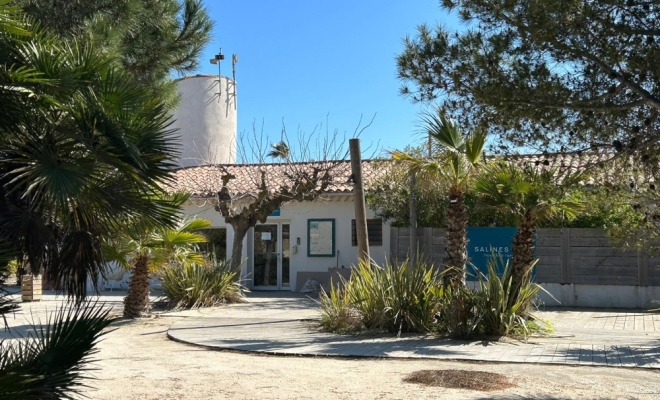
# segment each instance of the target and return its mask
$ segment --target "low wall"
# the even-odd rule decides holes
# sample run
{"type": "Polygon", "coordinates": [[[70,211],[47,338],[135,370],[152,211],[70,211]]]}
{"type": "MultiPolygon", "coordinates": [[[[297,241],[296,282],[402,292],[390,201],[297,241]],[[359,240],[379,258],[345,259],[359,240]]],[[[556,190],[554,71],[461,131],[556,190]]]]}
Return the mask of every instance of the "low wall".
{"type": "Polygon", "coordinates": [[[545,293],[541,292],[539,297],[545,306],[552,307],[558,306],[565,307],[623,308],[660,308],[660,286],[609,285],[540,283],[540,285],[552,295],[552,297],[545,293]],[[559,305],[556,300],[560,301],[559,305]]]}

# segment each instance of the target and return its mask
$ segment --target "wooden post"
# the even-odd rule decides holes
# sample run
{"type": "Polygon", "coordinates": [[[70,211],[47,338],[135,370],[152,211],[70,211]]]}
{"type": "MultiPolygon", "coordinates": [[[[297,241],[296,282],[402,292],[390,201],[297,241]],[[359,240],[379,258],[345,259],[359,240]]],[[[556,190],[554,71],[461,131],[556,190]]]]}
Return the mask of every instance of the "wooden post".
{"type": "Polygon", "coordinates": [[[571,284],[571,276],[570,253],[570,228],[562,228],[561,231],[560,250],[561,262],[561,266],[560,283],[565,284],[571,284]]]}
{"type": "Polygon", "coordinates": [[[397,264],[398,262],[398,244],[399,228],[397,227],[390,227],[390,259],[393,264],[397,264]]]}
{"type": "Polygon", "coordinates": [[[360,144],[359,138],[349,139],[349,144],[351,164],[351,168],[354,180],[353,190],[354,194],[354,199],[356,226],[356,230],[358,246],[358,259],[369,262],[370,258],[368,240],[367,222],[366,213],[366,208],[364,192],[362,166],[360,144]]]}
{"type": "Polygon", "coordinates": [[[417,225],[417,210],[416,203],[414,195],[414,189],[416,185],[416,175],[415,171],[411,169],[409,172],[409,187],[410,191],[409,202],[409,215],[410,231],[409,260],[412,265],[416,265],[417,254],[418,248],[417,225]]]}

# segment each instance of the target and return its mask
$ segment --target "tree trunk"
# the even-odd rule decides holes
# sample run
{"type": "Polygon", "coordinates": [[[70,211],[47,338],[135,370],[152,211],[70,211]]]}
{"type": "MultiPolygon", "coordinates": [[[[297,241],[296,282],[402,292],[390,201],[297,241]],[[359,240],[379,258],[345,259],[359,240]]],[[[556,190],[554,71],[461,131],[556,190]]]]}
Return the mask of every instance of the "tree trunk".
{"type": "Polygon", "coordinates": [[[534,226],[534,220],[530,213],[527,213],[522,221],[514,238],[512,247],[513,255],[511,262],[512,285],[512,289],[510,293],[510,299],[513,300],[516,298],[521,287],[529,282],[531,277],[531,271],[530,266],[534,260],[534,235],[535,231],[534,226]]]}
{"type": "Polygon", "coordinates": [[[149,298],[150,291],[149,284],[150,276],[148,268],[148,256],[140,254],[136,257],[132,271],[132,276],[129,283],[128,293],[124,300],[124,317],[131,318],[136,318],[149,315],[151,308],[149,298]]]}
{"type": "MultiPolygon", "coordinates": [[[[239,270],[242,266],[243,262],[242,256],[243,248],[243,241],[249,230],[249,227],[237,226],[232,226],[234,230],[234,234],[232,247],[231,266],[232,270],[235,271],[239,270]]],[[[235,275],[238,281],[241,277],[240,274],[235,275]]]]}
{"type": "Polygon", "coordinates": [[[447,230],[445,236],[446,254],[444,260],[445,268],[450,270],[444,274],[444,284],[456,287],[465,285],[466,276],[467,248],[468,241],[466,236],[468,220],[464,199],[464,193],[458,188],[452,188],[450,191],[450,202],[446,216],[447,230]]]}

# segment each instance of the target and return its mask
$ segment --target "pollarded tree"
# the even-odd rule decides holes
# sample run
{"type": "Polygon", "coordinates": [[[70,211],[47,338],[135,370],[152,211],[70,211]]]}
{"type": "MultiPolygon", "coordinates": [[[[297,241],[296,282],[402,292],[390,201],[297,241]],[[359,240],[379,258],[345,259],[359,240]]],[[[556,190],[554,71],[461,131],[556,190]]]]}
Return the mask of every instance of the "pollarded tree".
{"type": "Polygon", "coordinates": [[[453,11],[470,24],[465,30],[453,32],[443,27],[421,26],[416,37],[405,39],[405,48],[398,57],[399,76],[404,82],[402,92],[416,101],[439,99],[445,109],[460,117],[460,122],[470,127],[488,125],[492,133],[499,133],[501,151],[510,145],[550,152],[578,151],[603,147],[637,155],[644,161],[657,164],[660,134],[660,97],[657,89],[660,85],[660,4],[653,1],[631,0],[601,0],[593,1],[571,0],[442,0],[442,8],[453,11]]]}
{"type": "Polygon", "coordinates": [[[572,219],[582,210],[583,205],[572,197],[570,190],[580,181],[580,175],[564,176],[561,182],[557,182],[558,178],[556,171],[551,169],[541,170],[531,165],[519,166],[513,161],[500,161],[484,167],[474,182],[474,189],[480,196],[480,205],[496,213],[513,215],[518,229],[513,239],[511,268],[512,288],[509,299],[517,298],[519,288],[529,282],[531,269],[534,259],[535,244],[534,239],[536,226],[552,218],[572,219]]]}
{"type": "Polygon", "coordinates": [[[483,150],[487,135],[481,131],[467,133],[462,130],[455,121],[449,119],[440,107],[433,111],[424,113],[422,117],[422,126],[424,133],[431,137],[434,143],[439,149],[439,158],[433,159],[415,157],[403,152],[397,151],[392,153],[393,159],[408,163],[411,168],[438,176],[445,181],[448,187],[448,204],[445,218],[446,224],[445,242],[446,246],[445,265],[449,270],[445,275],[447,281],[453,285],[464,285],[466,277],[467,249],[467,234],[468,216],[465,201],[465,193],[471,185],[475,174],[482,162],[483,150]]]}
{"type": "MultiPolygon", "coordinates": [[[[298,133],[295,147],[292,147],[284,128],[281,141],[274,147],[266,145],[268,138],[254,128],[251,135],[242,134],[238,144],[238,157],[242,164],[228,165],[209,164],[198,168],[205,170],[205,175],[212,176],[211,182],[199,178],[195,169],[183,169],[176,172],[174,178],[176,183],[191,182],[193,193],[206,197],[211,196],[215,197],[213,203],[216,210],[221,213],[226,223],[232,226],[234,233],[231,254],[231,269],[238,270],[242,265],[243,241],[249,230],[259,223],[265,223],[269,215],[286,203],[317,200],[332,185],[336,183],[334,178],[350,176],[350,164],[346,160],[348,152],[343,145],[345,138],[340,138],[336,130],[333,135],[321,134],[321,129],[316,129],[310,134],[298,133]],[[281,163],[267,162],[274,156],[283,158],[281,163]]],[[[354,133],[355,138],[371,125],[373,120],[363,127],[360,121],[354,133]]],[[[191,191],[191,187],[178,187],[174,188],[191,191]]]]}

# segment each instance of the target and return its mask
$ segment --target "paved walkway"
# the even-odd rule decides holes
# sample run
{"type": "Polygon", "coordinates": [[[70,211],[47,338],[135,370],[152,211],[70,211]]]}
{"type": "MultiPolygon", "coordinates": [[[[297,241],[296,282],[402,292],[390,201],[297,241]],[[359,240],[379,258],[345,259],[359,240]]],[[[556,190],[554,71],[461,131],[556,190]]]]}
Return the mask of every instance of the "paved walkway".
{"type": "Polygon", "coordinates": [[[347,336],[322,333],[314,329],[312,320],[318,318],[318,308],[313,300],[300,296],[276,293],[252,293],[248,303],[226,307],[176,313],[187,317],[172,325],[168,332],[169,338],[178,341],[218,349],[226,349],[282,355],[424,358],[529,363],[548,363],[624,367],[660,368],[660,314],[652,314],[639,310],[601,310],[569,309],[542,311],[541,316],[555,322],[555,332],[547,337],[530,339],[527,343],[511,340],[497,341],[460,341],[420,335],[411,335],[398,338],[383,335],[373,336],[347,336]]]}

